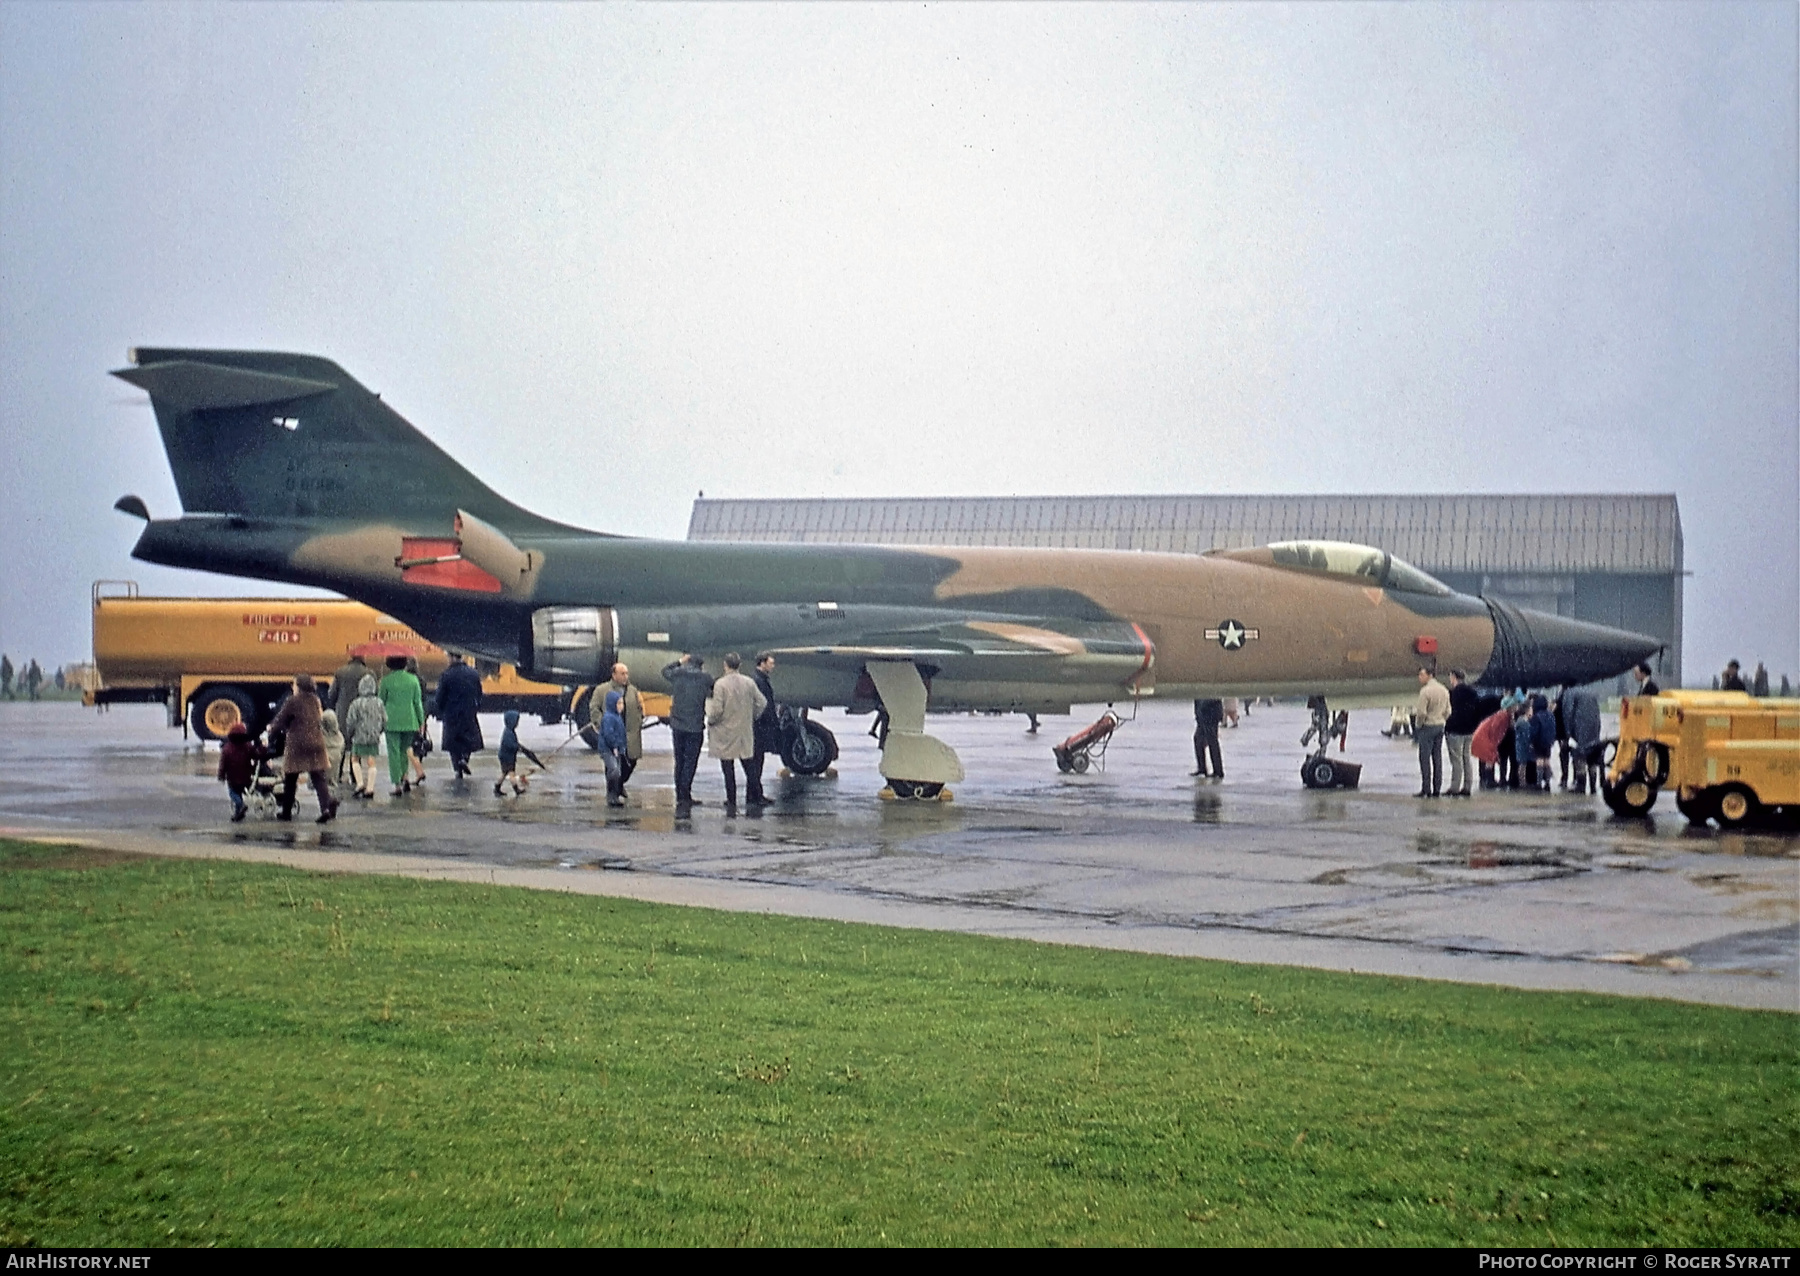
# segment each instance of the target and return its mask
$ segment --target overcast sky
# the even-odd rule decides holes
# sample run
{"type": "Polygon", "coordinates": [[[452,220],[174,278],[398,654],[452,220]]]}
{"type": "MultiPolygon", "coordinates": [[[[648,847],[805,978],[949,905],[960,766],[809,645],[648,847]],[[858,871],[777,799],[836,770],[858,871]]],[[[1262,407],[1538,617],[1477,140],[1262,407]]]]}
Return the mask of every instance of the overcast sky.
{"type": "Polygon", "coordinates": [[[106,374],[137,343],[280,348],[332,357],[499,490],[549,516],[606,530],[680,538],[697,489],[716,496],[1227,492],[1670,492],[1678,494],[1687,547],[1686,674],[1702,680],[1730,655],[1800,674],[1800,449],[1797,445],[1796,9],[1794,4],[1113,5],[64,5],[12,2],[0,14],[0,649],[54,663],[87,657],[89,580],[129,575],[153,593],[271,593],[281,588],[151,567],[128,558],[139,524],[109,509],[127,491],[165,517],[180,510],[146,400],[106,374]]]}

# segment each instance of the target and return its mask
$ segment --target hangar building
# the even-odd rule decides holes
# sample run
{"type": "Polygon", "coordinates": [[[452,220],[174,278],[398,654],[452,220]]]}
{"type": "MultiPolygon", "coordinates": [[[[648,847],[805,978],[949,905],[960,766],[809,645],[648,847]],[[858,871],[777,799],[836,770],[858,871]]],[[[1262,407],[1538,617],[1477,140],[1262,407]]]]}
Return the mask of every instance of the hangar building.
{"type": "Polygon", "coordinates": [[[1525,607],[1655,635],[1669,644],[1658,671],[1667,686],[1680,682],[1684,543],[1675,495],[1570,495],[1252,496],[1132,496],[695,500],[687,533],[690,540],[926,545],[1075,547],[1197,553],[1291,539],[1330,539],[1379,545],[1462,592],[1494,596],[1525,607]]]}

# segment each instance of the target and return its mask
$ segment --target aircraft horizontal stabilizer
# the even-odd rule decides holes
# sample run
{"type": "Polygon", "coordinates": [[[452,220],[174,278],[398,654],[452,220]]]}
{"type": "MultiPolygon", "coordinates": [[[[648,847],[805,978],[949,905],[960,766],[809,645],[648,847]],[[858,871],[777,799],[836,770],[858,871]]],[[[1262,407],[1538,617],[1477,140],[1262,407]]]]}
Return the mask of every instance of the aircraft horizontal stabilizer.
{"type": "Polygon", "coordinates": [[[114,371],[115,376],[150,393],[153,403],[177,414],[199,410],[248,407],[261,404],[292,402],[332,392],[340,388],[335,384],[255,370],[229,367],[186,360],[176,360],[114,371]]]}

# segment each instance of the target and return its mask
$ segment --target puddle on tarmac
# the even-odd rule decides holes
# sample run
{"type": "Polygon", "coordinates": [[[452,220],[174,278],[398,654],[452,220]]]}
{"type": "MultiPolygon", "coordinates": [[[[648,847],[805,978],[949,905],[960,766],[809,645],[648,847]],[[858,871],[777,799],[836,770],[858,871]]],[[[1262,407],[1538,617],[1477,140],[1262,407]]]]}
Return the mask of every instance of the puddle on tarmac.
{"type": "Polygon", "coordinates": [[[1421,857],[1420,864],[1429,866],[1477,869],[1516,868],[1520,867],[1565,869],[1571,867],[1571,860],[1586,862],[1588,856],[1562,848],[1550,848],[1482,839],[1461,845],[1436,833],[1422,832],[1415,837],[1415,846],[1421,857]]]}
{"type": "Polygon", "coordinates": [[[1362,866],[1332,870],[1309,879],[1310,884],[1330,886],[1344,886],[1381,878],[1397,878],[1410,881],[1425,882],[1436,880],[1424,867],[1414,864],[1389,863],[1380,865],[1362,866]]]}
{"type": "Polygon", "coordinates": [[[1744,931],[1696,944],[1662,955],[1663,962],[1686,961],[1691,968],[1708,971],[1753,974],[1771,977],[1792,977],[1800,966],[1800,927],[1790,923],[1772,928],[1744,931]]]}
{"type": "Polygon", "coordinates": [[[606,856],[595,860],[580,862],[564,860],[558,862],[557,867],[561,869],[571,869],[587,871],[630,871],[633,867],[632,861],[628,858],[616,856],[606,856]]]}

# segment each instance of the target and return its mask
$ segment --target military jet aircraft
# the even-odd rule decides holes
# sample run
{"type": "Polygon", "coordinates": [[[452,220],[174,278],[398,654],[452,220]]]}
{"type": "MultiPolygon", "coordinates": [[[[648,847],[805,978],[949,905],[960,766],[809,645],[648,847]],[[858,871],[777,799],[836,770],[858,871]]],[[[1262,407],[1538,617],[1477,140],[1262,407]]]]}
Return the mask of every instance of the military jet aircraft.
{"type": "Polygon", "coordinates": [[[445,647],[515,664],[526,677],[569,684],[598,683],[621,658],[648,689],[661,689],[657,671],[679,653],[776,652],[778,698],[795,706],[842,706],[885,715],[880,770],[898,796],[932,796],[964,774],[956,753],[925,730],[927,708],[1050,712],[1141,697],[1312,696],[1320,743],[1301,771],[1307,784],[1331,784],[1327,698],[1410,697],[1422,664],[1480,670],[1479,682],[1501,686],[1586,682],[1620,673],[1662,646],[1656,639],[1458,594],[1380,548],[1329,542],[1292,542],[1199,555],[1028,548],[921,548],[668,542],[594,532],[544,519],[494,493],[332,361],[293,353],[138,348],[116,376],[148,392],[184,509],[181,518],[154,519],[137,496],[117,504],[147,522],[132,554],[149,562],[332,589],[392,614],[445,647]]]}

